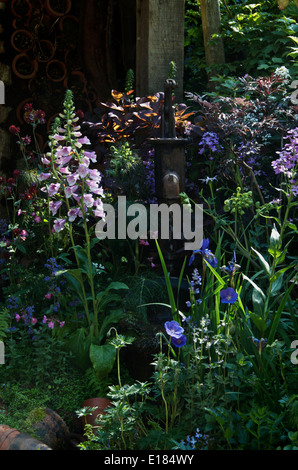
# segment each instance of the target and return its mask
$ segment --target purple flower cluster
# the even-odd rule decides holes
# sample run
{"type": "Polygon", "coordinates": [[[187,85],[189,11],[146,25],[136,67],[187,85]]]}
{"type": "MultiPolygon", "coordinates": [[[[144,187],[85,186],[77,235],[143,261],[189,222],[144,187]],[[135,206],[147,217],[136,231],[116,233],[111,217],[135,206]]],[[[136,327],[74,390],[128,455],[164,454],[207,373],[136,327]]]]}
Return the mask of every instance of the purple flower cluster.
{"type": "Polygon", "coordinates": [[[169,321],[164,324],[166,332],[171,338],[173,344],[177,347],[183,347],[186,343],[187,339],[185,335],[182,333],[184,333],[184,329],[180,326],[178,322],[173,320],[174,321],[169,321]]]}
{"type": "MultiPolygon", "coordinates": [[[[205,151],[209,150],[213,153],[221,151],[224,148],[220,145],[219,140],[219,138],[217,134],[213,132],[206,132],[202,137],[201,141],[199,143],[199,154],[203,154],[205,151]]],[[[210,157],[211,160],[214,157],[210,157]]]]}
{"type": "MultiPolygon", "coordinates": [[[[196,253],[201,253],[204,260],[208,262],[212,268],[216,268],[217,264],[217,259],[213,253],[209,249],[209,238],[203,240],[202,245],[200,250],[194,250],[192,254],[189,262],[189,266],[194,262],[196,253]]],[[[221,303],[235,303],[238,298],[238,294],[233,287],[229,287],[226,289],[222,289],[220,293],[221,303]]],[[[236,255],[234,250],[232,261],[228,262],[228,266],[222,266],[221,269],[228,274],[233,278],[236,272],[240,267],[236,262],[236,255]]],[[[195,283],[201,284],[201,279],[196,269],[194,272],[195,277],[191,283],[191,289],[194,287],[195,283]]],[[[191,292],[197,293],[199,292],[198,288],[191,292]]],[[[191,306],[191,302],[187,302],[187,307],[191,306]]]]}
{"type": "Polygon", "coordinates": [[[207,450],[208,448],[208,442],[209,436],[201,433],[198,427],[196,430],[196,434],[193,436],[188,435],[185,441],[180,441],[180,448],[183,450],[189,450],[187,449],[194,450],[207,450]]]}
{"type": "Polygon", "coordinates": [[[42,190],[48,194],[50,200],[49,207],[52,215],[57,217],[54,221],[53,228],[55,232],[59,232],[64,229],[67,222],[72,223],[78,218],[85,219],[90,215],[96,218],[104,218],[104,213],[102,200],[103,190],[100,186],[102,175],[97,169],[90,169],[91,163],[96,163],[97,156],[95,152],[84,150],[83,145],[90,145],[90,141],[87,137],[83,137],[80,131],[80,126],[76,125],[77,118],[73,112],[70,115],[66,114],[64,127],[58,126],[55,132],[50,138],[50,143],[51,151],[42,158],[42,162],[45,166],[45,170],[39,175],[39,180],[47,182],[46,186],[42,190]],[[66,204],[67,216],[59,213],[64,201],[66,204]]]}
{"type": "MultiPolygon", "coordinates": [[[[193,271],[192,275],[192,279],[190,282],[190,289],[189,287],[190,292],[190,296],[194,298],[196,302],[197,303],[201,303],[201,299],[200,298],[196,298],[200,293],[199,285],[200,287],[202,283],[202,279],[199,273],[197,268],[196,267],[193,271]]],[[[191,302],[189,301],[186,302],[187,307],[191,307],[191,302]]]]}
{"type": "Polygon", "coordinates": [[[289,140],[288,141],[280,152],[276,152],[281,156],[276,160],[271,163],[274,170],[275,174],[284,174],[288,178],[290,183],[293,185],[292,188],[294,195],[297,195],[297,185],[295,179],[297,174],[298,156],[298,127],[294,129],[289,131],[288,130],[285,140],[289,140]]]}
{"type": "Polygon", "coordinates": [[[155,181],[154,160],[154,149],[148,151],[148,156],[147,160],[142,161],[145,168],[146,179],[147,187],[149,191],[149,194],[153,196],[147,199],[149,203],[153,204],[157,202],[155,195],[154,197],[155,191],[155,181]]]}

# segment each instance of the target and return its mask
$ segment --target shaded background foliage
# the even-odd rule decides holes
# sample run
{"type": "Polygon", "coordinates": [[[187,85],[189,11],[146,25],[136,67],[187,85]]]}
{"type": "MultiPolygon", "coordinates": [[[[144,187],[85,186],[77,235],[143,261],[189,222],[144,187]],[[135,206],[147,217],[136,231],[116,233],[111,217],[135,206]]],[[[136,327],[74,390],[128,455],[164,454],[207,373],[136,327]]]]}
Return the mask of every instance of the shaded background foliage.
{"type": "MultiPolygon", "coordinates": [[[[225,55],[225,64],[216,67],[216,73],[226,79],[231,76],[243,76],[247,73],[255,77],[272,73],[277,67],[286,66],[293,77],[297,76],[297,66],[295,59],[297,52],[295,40],[298,29],[297,21],[298,15],[298,8],[292,2],[283,10],[279,10],[277,1],[267,0],[260,2],[241,0],[230,0],[226,1],[220,1],[221,15],[221,35],[224,41],[225,55]]],[[[194,0],[186,0],[185,27],[185,90],[190,91],[205,91],[208,71],[206,67],[201,16],[200,1],[194,0]]]]}

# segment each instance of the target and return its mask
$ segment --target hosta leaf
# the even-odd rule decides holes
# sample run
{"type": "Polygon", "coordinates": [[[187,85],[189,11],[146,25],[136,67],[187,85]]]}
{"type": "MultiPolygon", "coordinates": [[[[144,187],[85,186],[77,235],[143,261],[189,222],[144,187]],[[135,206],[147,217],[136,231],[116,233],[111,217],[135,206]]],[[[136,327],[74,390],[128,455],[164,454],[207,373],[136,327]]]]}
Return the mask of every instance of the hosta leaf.
{"type": "Polygon", "coordinates": [[[90,359],[92,363],[93,367],[98,378],[101,379],[107,376],[111,371],[115,362],[116,356],[116,349],[113,345],[106,343],[108,344],[100,345],[91,344],[89,354],[90,352],[90,359]]]}

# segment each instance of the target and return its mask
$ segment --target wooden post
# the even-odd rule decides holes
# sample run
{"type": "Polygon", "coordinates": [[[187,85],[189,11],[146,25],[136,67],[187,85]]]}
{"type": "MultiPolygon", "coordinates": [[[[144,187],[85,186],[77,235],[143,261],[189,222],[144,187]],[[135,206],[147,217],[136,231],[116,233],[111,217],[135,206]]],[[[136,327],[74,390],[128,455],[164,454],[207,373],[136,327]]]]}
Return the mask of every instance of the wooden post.
{"type": "Polygon", "coordinates": [[[212,66],[218,64],[223,64],[225,61],[224,47],[223,40],[218,38],[210,43],[213,34],[219,34],[221,21],[220,14],[220,6],[218,0],[201,0],[201,9],[202,23],[204,42],[206,62],[207,66],[212,66]]]}
{"type": "Polygon", "coordinates": [[[141,96],[158,92],[163,91],[165,81],[168,77],[170,62],[174,62],[176,66],[177,70],[175,79],[178,85],[175,94],[178,100],[183,100],[184,45],[184,0],[137,0],[137,9],[136,14],[137,18],[136,47],[136,95],[141,96]]]}

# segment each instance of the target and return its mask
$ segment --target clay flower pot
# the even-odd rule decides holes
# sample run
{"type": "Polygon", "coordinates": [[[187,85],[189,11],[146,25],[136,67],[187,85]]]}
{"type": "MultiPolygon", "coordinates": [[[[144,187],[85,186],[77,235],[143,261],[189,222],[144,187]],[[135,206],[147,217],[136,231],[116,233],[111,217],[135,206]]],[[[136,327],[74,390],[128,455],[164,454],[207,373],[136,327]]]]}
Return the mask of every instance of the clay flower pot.
{"type": "Polygon", "coordinates": [[[3,450],[51,450],[51,448],[28,435],[6,425],[0,425],[0,451],[3,450]]]}
{"type": "Polygon", "coordinates": [[[58,60],[54,59],[47,63],[46,70],[47,77],[51,80],[55,82],[59,82],[65,79],[67,72],[66,68],[64,63],[58,60]]]}
{"type": "Polygon", "coordinates": [[[54,450],[60,450],[65,448],[69,441],[70,437],[70,433],[68,428],[66,424],[62,418],[54,411],[48,408],[38,408],[32,411],[32,417],[38,420],[32,424],[32,428],[38,438],[45,444],[54,450]]]}
{"type": "Polygon", "coordinates": [[[19,52],[27,52],[32,48],[33,42],[33,37],[29,30],[21,29],[16,29],[18,30],[14,31],[11,37],[11,43],[14,49],[18,51],[19,52]]]}
{"type": "Polygon", "coordinates": [[[36,60],[32,59],[25,53],[21,53],[17,55],[16,55],[12,63],[12,69],[15,75],[23,79],[29,79],[35,77],[36,74],[38,69],[38,64],[36,60]]]}
{"type": "Polygon", "coordinates": [[[55,53],[55,48],[54,44],[50,41],[45,39],[41,39],[43,40],[40,40],[35,49],[35,56],[37,61],[40,62],[49,62],[54,57],[55,53]]]}
{"type": "Polygon", "coordinates": [[[109,399],[105,398],[101,398],[99,397],[97,398],[90,398],[86,400],[82,403],[82,408],[89,407],[87,408],[92,408],[96,407],[96,410],[91,413],[93,414],[90,414],[81,418],[84,426],[87,421],[87,424],[89,424],[94,427],[97,425],[97,419],[98,415],[102,415],[106,413],[106,408],[111,407],[112,403],[109,399]]]}
{"type": "Polygon", "coordinates": [[[18,17],[22,18],[25,17],[30,16],[32,10],[32,6],[29,1],[30,0],[26,0],[21,2],[18,0],[12,0],[11,9],[13,14],[18,17]]]}
{"type": "Polygon", "coordinates": [[[58,1],[56,0],[46,0],[45,5],[45,7],[48,13],[53,16],[58,17],[68,14],[71,8],[72,4],[71,0],[58,1]]]}
{"type": "Polygon", "coordinates": [[[8,448],[17,435],[21,433],[17,430],[13,428],[11,428],[7,425],[0,425],[0,451],[3,450],[8,450],[8,448]]]}

